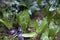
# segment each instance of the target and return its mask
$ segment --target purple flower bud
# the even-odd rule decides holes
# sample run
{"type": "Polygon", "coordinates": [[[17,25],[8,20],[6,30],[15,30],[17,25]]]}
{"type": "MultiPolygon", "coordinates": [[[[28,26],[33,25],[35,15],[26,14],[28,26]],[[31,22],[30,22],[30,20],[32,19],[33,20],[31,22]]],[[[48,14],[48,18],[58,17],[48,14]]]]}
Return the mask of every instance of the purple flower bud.
{"type": "Polygon", "coordinates": [[[20,40],[24,40],[24,39],[22,35],[23,34],[19,32],[17,35],[18,35],[18,39],[20,40]]]}
{"type": "Polygon", "coordinates": [[[16,30],[14,29],[12,30],[10,30],[11,35],[12,34],[15,33],[16,30]]]}
{"type": "Polygon", "coordinates": [[[17,29],[11,28],[13,29],[8,30],[9,35],[10,34],[14,34],[17,33],[17,29]]]}

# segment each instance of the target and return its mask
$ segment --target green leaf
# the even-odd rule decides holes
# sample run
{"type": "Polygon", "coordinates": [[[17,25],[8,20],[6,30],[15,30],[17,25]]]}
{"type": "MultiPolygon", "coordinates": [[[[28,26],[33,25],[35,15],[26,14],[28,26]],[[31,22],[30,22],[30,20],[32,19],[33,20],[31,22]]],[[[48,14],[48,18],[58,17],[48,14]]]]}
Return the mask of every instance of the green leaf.
{"type": "Polygon", "coordinates": [[[49,30],[47,29],[46,28],[43,34],[42,32],[41,39],[42,40],[49,40],[48,36],[49,34],[49,30]]]}
{"type": "Polygon", "coordinates": [[[3,12],[3,17],[4,18],[0,19],[0,23],[1,21],[8,29],[12,28],[14,19],[14,16],[12,17],[10,21],[8,21],[7,14],[7,12],[3,12]]]}
{"type": "Polygon", "coordinates": [[[37,3],[40,4],[42,0],[37,0],[37,3]]]}
{"type": "Polygon", "coordinates": [[[50,21],[53,17],[54,16],[54,12],[50,12],[49,10],[50,6],[47,5],[43,8],[44,14],[47,18],[48,22],[50,22],[50,21]]]}
{"type": "Polygon", "coordinates": [[[1,19],[0,18],[0,22],[4,23],[5,22],[1,19]]]}
{"type": "Polygon", "coordinates": [[[50,21],[49,28],[49,35],[50,37],[54,37],[55,33],[54,25],[54,21],[50,21]]]}
{"type": "Polygon", "coordinates": [[[25,10],[21,12],[20,16],[19,17],[16,13],[17,20],[22,29],[25,30],[27,26],[30,19],[30,18],[29,14],[27,10],[25,10]]]}
{"type": "Polygon", "coordinates": [[[31,32],[33,33],[25,33],[21,35],[24,37],[36,37],[37,35],[37,33],[35,32],[31,32]]]}
{"type": "Polygon", "coordinates": [[[60,15],[60,7],[59,7],[56,9],[58,15],[59,13],[60,15]]]}
{"type": "Polygon", "coordinates": [[[49,25],[49,29],[54,29],[54,22],[55,21],[51,20],[49,25]]]}
{"type": "Polygon", "coordinates": [[[49,32],[49,36],[54,37],[55,35],[55,30],[54,29],[50,29],[49,32]]]}
{"type": "Polygon", "coordinates": [[[59,32],[60,28],[60,25],[58,25],[57,30],[56,28],[55,34],[59,32]]]}
{"type": "Polygon", "coordinates": [[[48,23],[46,18],[43,18],[42,22],[40,27],[37,26],[36,32],[39,33],[43,32],[47,26],[47,22],[48,23]]]}
{"type": "Polygon", "coordinates": [[[7,36],[6,37],[5,35],[4,40],[9,40],[7,36]]]}
{"type": "Polygon", "coordinates": [[[51,37],[49,37],[49,40],[53,40],[53,38],[51,37]]]}

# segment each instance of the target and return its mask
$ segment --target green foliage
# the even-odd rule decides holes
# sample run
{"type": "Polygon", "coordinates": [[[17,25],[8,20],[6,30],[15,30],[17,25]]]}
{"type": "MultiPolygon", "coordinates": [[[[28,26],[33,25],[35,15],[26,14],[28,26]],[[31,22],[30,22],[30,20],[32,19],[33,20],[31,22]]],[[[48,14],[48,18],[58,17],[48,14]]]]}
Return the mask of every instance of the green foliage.
{"type": "Polygon", "coordinates": [[[49,36],[51,36],[51,37],[55,35],[54,23],[54,21],[51,21],[49,25],[49,36]]]}
{"type": "Polygon", "coordinates": [[[9,40],[7,36],[5,36],[3,40],[9,40]]]}
{"type": "Polygon", "coordinates": [[[56,32],[57,34],[60,29],[59,26],[55,29],[54,26],[54,21],[52,21],[54,20],[50,21],[49,28],[46,28],[44,32],[43,32],[41,36],[41,40],[46,40],[44,39],[49,40],[53,40],[53,39],[56,34],[56,32]]]}
{"type": "Polygon", "coordinates": [[[27,6],[27,8],[29,8],[32,2],[32,0],[19,0],[27,6]]]}
{"type": "Polygon", "coordinates": [[[33,33],[24,33],[23,36],[26,37],[36,37],[37,35],[37,33],[35,32],[31,32],[33,33]]]}
{"type": "Polygon", "coordinates": [[[40,4],[42,0],[37,0],[37,3],[40,4]]]}
{"type": "Polygon", "coordinates": [[[3,17],[4,18],[0,19],[0,23],[1,22],[9,29],[11,29],[13,25],[14,19],[14,15],[9,22],[9,20],[8,20],[7,16],[7,12],[3,12],[3,17]]]}
{"type": "Polygon", "coordinates": [[[46,18],[43,18],[41,25],[39,26],[37,22],[36,25],[36,32],[39,33],[43,32],[45,29],[46,27],[47,29],[47,23],[48,23],[46,18]]]}
{"type": "Polygon", "coordinates": [[[49,29],[47,28],[44,32],[43,34],[42,32],[41,39],[42,40],[49,40],[48,36],[49,34],[49,29]]]}
{"type": "Polygon", "coordinates": [[[30,18],[29,14],[27,10],[25,10],[21,12],[19,16],[16,14],[17,20],[19,24],[23,30],[26,30],[27,26],[29,22],[30,18]]]}
{"type": "MultiPolygon", "coordinates": [[[[34,37],[40,36],[41,40],[53,40],[54,39],[54,37],[59,31],[60,30],[60,6],[57,0],[54,1],[54,0],[52,0],[52,1],[51,0],[34,0],[34,1],[33,0],[11,0],[10,2],[8,1],[3,3],[3,5],[2,4],[0,8],[1,10],[0,10],[1,13],[3,13],[0,15],[0,22],[3,23],[8,29],[11,29],[13,27],[13,23],[18,23],[22,30],[24,30],[22,31],[23,32],[23,34],[22,33],[23,37],[27,37],[28,38],[28,37],[31,37],[34,38],[34,37]],[[30,30],[32,32],[26,33],[27,30],[26,30],[28,27],[31,27],[32,30],[30,30]],[[44,15],[44,17],[42,18],[42,20],[40,20],[41,16],[43,16],[43,15],[40,16],[40,14],[42,14],[40,11],[42,11],[44,15]],[[34,15],[39,15],[39,16],[35,16],[36,19],[33,18],[32,20],[31,16],[33,17],[34,15]],[[54,28],[54,26],[56,24],[58,25],[57,28],[54,28]],[[35,12],[38,12],[39,11],[40,13],[39,14],[37,13],[35,14],[35,12]],[[1,19],[1,15],[3,15],[1,19]],[[41,36],[39,34],[43,34],[41,36]],[[11,18],[9,17],[10,14],[11,18]],[[33,28],[35,28],[34,30],[33,28]],[[26,6],[26,9],[25,9],[26,6]],[[29,14],[29,13],[31,13],[29,14]],[[32,14],[30,15],[30,14],[32,14]],[[50,1],[51,1],[51,2],[50,1]],[[21,6],[22,6],[22,7],[21,6]],[[1,8],[2,8],[2,9],[1,8]],[[39,18],[39,19],[38,19],[39,18]]],[[[9,40],[7,36],[4,37],[4,40],[9,40]]],[[[2,31],[0,30],[0,31],[2,31]]],[[[3,28],[3,27],[2,27],[3,28]]],[[[15,37],[16,37],[16,36],[15,37]]]]}

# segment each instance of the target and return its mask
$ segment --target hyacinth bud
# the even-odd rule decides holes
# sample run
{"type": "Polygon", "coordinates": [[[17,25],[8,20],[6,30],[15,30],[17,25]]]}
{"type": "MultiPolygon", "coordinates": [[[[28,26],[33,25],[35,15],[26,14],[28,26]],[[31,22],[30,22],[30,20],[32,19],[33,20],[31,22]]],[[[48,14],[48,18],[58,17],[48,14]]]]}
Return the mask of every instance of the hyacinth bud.
{"type": "Polygon", "coordinates": [[[14,29],[13,29],[9,31],[11,32],[9,33],[14,34],[16,30],[14,29]]]}
{"type": "Polygon", "coordinates": [[[13,34],[17,33],[17,29],[13,28],[9,30],[8,29],[8,33],[13,35],[13,34]]]}
{"type": "Polygon", "coordinates": [[[18,32],[17,35],[18,35],[18,39],[20,40],[24,40],[23,35],[22,37],[22,33],[18,32]]]}

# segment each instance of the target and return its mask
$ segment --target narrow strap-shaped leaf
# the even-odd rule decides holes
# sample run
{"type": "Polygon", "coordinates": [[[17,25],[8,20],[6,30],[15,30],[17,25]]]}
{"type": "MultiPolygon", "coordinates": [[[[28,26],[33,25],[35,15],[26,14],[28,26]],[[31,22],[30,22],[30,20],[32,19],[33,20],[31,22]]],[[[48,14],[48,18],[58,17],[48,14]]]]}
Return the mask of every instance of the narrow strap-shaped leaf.
{"type": "Polygon", "coordinates": [[[60,25],[58,25],[57,30],[56,28],[55,34],[59,32],[60,28],[60,25]]]}
{"type": "Polygon", "coordinates": [[[0,23],[1,22],[8,27],[9,24],[7,23],[2,19],[0,19],[0,23]]]}
{"type": "Polygon", "coordinates": [[[49,36],[49,32],[48,28],[46,29],[45,30],[43,34],[42,32],[41,39],[42,40],[49,40],[48,34],[49,36]]]}
{"type": "Polygon", "coordinates": [[[55,33],[54,25],[54,21],[51,20],[49,26],[49,35],[50,37],[54,37],[55,33]]]}
{"type": "MultiPolygon", "coordinates": [[[[4,26],[5,24],[8,29],[12,28],[12,22],[11,21],[9,22],[7,17],[7,13],[5,12],[3,12],[3,19],[2,19],[4,24],[4,26]]],[[[12,18],[11,20],[13,20],[12,18]]]]}
{"type": "Polygon", "coordinates": [[[25,10],[21,12],[20,15],[17,15],[16,13],[16,17],[18,22],[22,29],[23,30],[25,30],[30,19],[30,18],[29,14],[27,10],[25,10]]]}
{"type": "Polygon", "coordinates": [[[21,36],[25,37],[36,37],[37,35],[37,33],[35,32],[31,32],[33,33],[26,33],[21,36]]]}
{"type": "Polygon", "coordinates": [[[5,22],[1,19],[0,18],[0,22],[4,23],[5,22]]]}
{"type": "Polygon", "coordinates": [[[46,18],[43,18],[40,28],[39,27],[36,31],[37,33],[41,33],[47,26],[47,22],[48,23],[46,18]]]}
{"type": "Polygon", "coordinates": [[[51,20],[49,25],[49,29],[52,29],[50,28],[54,29],[54,22],[55,21],[51,20]]]}
{"type": "Polygon", "coordinates": [[[12,19],[11,17],[11,22],[10,23],[12,27],[13,24],[15,15],[13,15],[12,19]]]}

